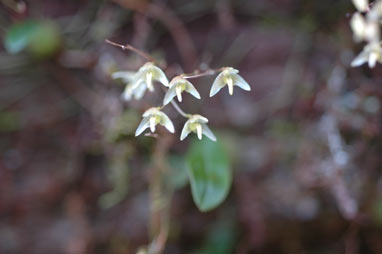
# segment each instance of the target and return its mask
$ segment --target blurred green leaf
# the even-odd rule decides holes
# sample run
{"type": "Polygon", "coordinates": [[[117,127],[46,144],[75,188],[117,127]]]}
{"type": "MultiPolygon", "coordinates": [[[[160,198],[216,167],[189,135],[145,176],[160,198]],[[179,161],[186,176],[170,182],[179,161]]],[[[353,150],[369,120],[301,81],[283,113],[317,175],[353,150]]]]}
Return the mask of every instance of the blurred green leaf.
{"type": "Polygon", "coordinates": [[[26,48],[34,34],[39,25],[39,23],[35,21],[29,20],[23,22],[12,25],[7,32],[7,33],[4,40],[4,45],[6,50],[10,53],[17,53],[21,51],[26,48]]]}
{"type": "Polygon", "coordinates": [[[60,36],[57,27],[53,23],[49,21],[44,21],[26,20],[19,23],[12,25],[8,30],[5,37],[4,42],[4,46],[6,50],[10,53],[14,54],[26,49],[35,56],[40,57],[44,57],[52,55],[58,48],[60,44],[60,36]]]}
{"type": "Polygon", "coordinates": [[[208,211],[213,209],[223,202],[229,191],[232,181],[232,177],[228,157],[223,148],[218,142],[213,142],[205,138],[200,141],[195,140],[192,144],[187,154],[187,160],[189,167],[189,178],[190,180],[193,199],[200,211],[208,211]]]}
{"type": "Polygon", "coordinates": [[[188,182],[188,176],[187,172],[188,166],[184,157],[180,156],[173,155],[168,158],[170,168],[165,177],[165,180],[168,184],[169,185],[175,189],[179,189],[185,186],[188,182]]]}
{"type": "Polygon", "coordinates": [[[208,227],[208,232],[205,240],[203,244],[199,250],[196,252],[202,254],[231,253],[235,253],[235,247],[237,243],[238,237],[237,239],[238,234],[236,222],[237,220],[236,216],[230,211],[225,211],[224,210],[225,214],[219,216],[219,218],[210,225],[208,227]]]}

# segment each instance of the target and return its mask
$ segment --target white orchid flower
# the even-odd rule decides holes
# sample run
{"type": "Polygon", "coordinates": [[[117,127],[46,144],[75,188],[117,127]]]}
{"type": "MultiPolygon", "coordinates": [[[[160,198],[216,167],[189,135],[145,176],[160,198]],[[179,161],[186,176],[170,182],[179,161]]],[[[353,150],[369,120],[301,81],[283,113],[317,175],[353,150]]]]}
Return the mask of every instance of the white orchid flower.
{"type": "Polygon", "coordinates": [[[374,21],[378,21],[381,17],[382,19],[382,1],[378,1],[374,2],[372,7],[370,11],[367,13],[367,17],[368,19],[374,21]]]}
{"type": "Polygon", "coordinates": [[[237,86],[243,89],[243,90],[250,91],[251,89],[248,83],[239,75],[238,76],[239,71],[231,67],[225,67],[222,72],[218,75],[213,83],[213,84],[210,91],[210,97],[214,96],[217,93],[226,85],[228,86],[229,94],[233,96],[233,86],[237,86]]]}
{"type": "Polygon", "coordinates": [[[147,89],[146,83],[142,81],[134,85],[130,83],[131,84],[127,84],[122,94],[122,98],[127,101],[131,100],[132,97],[137,100],[140,100],[144,95],[147,89]]]}
{"type": "Polygon", "coordinates": [[[380,35],[379,25],[376,21],[372,21],[368,19],[366,20],[361,14],[357,12],[352,17],[350,23],[350,25],[353,31],[354,35],[354,39],[357,41],[365,40],[370,42],[371,41],[379,41],[380,35]]]}
{"type": "Polygon", "coordinates": [[[126,86],[122,94],[122,98],[127,101],[131,100],[133,98],[137,100],[141,99],[144,95],[147,88],[146,83],[141,80],[137,80],[137,76],[135,72],[125,71],[117,71],[119,72],[115,72],[110,76],[114,79],[121,79],[125,84],[126,82],[126,86]]]}
{"type": "Polygon", "coordinates": [[[208,121],[208,119],[200,115],[196,114],[190,117],[186,122],[182,130],[180,140],[183,140],[192,132],[196,133],[199,140],[201,140],[203,135],[207,136],[207,137],[213,141],[216,141],[216,138],[212,131],[211,131],[207,125],[208,121]]]}
{"type": "Polygon", "coordinates": [[[135,79],[136,72],[126,71],[119,71],[112,73],[111,77],[114,79],[123,79],[121,80],[125,83],[132,83],[136,80],[135,79]]]}
{"type": "Polygon", "coordinates": [[[170,84],[168,84],[168,80],[166,76],[162,70],[151,62],[148,62],[142,66],[138,71],[136,75],[136,81],[135,85],[139,84],[140,80],[144,81],[149,91],[154,91],[153,82],[157,81],[161,83],[166,87],[170,84]]]}
{"type": "Polygon", "coordinates": [[[178,76],[178,77],[173,78],[169,85],[170,87],[165,96],[163,102],[164,105],[167,105],[176,95],[178,100],[180,103],[182,100],[182,92],[186,91],[198,99],[201,99],[199,92],[196,89],[192,84],[191,82],[185,79],[178,76]]]}
{"type": "Polygon", "coordinates": [[[354,38],[356,41],[360,41],[363,40],[364,36],[365,29],[366,25],[366,21],[362,15],[358,12],[356,12],[352,17],[350,21],[350,25],[354,34],[354,38]]]}
{"type": "Polygon", "coordinates": [[[370,68],[376,67],[375,66],[377,62],[382,63],[382,51],[381,44],[378,42],[372,42],[365,46],[362,52],[351,62],[351,66],[353,67],[357,67],[367,62],[370,68]]]}
{"type": "Polygon", "coordinates": [[[357,10],[361,12],[366,12],[369,8],[369,1],[367,0],[352,0],[353,3],[357,10]]]}
{"type": "Polygon", "coordinates": [[[150,128],[151,132],[154,133],[156,129],[156,125],[160,124],[161,125],[165,127],[169,132],[174,133],[175,130],[172,122],[168,116],[160,110],[160,107],[154,107],[149,109],[143,113],[143,119],[139,125],[135,133],[135,136],[137,136],[144,132],[147,128],[150,128]]]}

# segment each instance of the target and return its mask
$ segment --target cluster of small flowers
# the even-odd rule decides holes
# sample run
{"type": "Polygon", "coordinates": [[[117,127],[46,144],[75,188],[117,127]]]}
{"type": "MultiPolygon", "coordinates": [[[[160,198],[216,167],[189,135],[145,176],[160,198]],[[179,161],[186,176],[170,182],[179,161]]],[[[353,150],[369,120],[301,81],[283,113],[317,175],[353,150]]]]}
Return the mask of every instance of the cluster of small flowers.
{"type": "Polygon", "coordinates": [[[356,67],[361,65],[367,62],[370,68],[374,68],[377,62],[382,63],[382,50],[380,36],[380,27],[382,15],[382,0],[377,0],[369,4],[369,0],[353,0],[353,3],[358,11],[354,13],[351,19],[350,24],[353,31],[354,36],[354,40],[358,42],[364,41],[367,43],[364,48],[362,52],[352,61],[351,66],[356,67]]]}
{"type": "MultiPolygon", "coordinates": [[[[182,93],[186,92],[198,99],[201,99],[200,94],[191,82],[186,79],[192,77],[185,74],[180,75],[175,77],[169,82],[164,72],[152,62],[146,62],[137,72],[121,71],[112,73],[112,78],[116,79],[120,79],[127,84],[122,96],[126,100],[130,100],[133,98],[137,100],[141,99],[147,90],[154,92],[154,82],[158,82],[168,89],[164,97],[162,106],[158,107],[153,107],[147,110],[142,114],[143,118],[136,131],[135,136],[141,135],[148,127],[153,134],[158,124],[164,126],[169,132],[174,133],[175,129],[173,124],[169,117],[161,110],[172,101],[176,97],[180,103],[182,100],[182,93]]],[[[239,71],[230,67],[220,68],[221,72],[216,78],[210,90],[210,98],[217,93],[227,84],[230,96],[233,94],[233,87],[237,86],[247,91],[250,91],[250,86],[242,77],[238,75],[239,71]]],[[[188,119],[185,123],[179,140],[183,140],[192,132],[196,133],[198,138],[201,140],[203,135],[216,142],[216,137],[207,125],[209,119],[197,114],[193,115],[179,112],[188,119]]]]}

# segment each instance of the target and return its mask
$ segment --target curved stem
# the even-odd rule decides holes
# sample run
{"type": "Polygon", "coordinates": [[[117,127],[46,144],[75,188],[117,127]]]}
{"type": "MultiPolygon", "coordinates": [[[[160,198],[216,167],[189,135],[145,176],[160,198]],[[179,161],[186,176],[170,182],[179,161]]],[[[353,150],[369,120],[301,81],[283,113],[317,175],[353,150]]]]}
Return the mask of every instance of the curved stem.
{"type": "Polygon", "coordinates": [[[171,103],[173,106],[178,112],[178,113],[182,115],[183,117],[188,118],[190,117],[190,114],[185,113],[180,107],[174,100],[171,100],[171,103]]]}
{"type": "Polygon", "coordinates": [[[136,53],[147,60],[155,63],[158,62],[148,54],[143,51],[136,48],[129,44],[124,45],[113,42],[107,39],[104,41],[114,46],[116,46],[122,48],[124,50],[130,50],[136,53]]]}
{"type": "MultiPolygon", "coordinates": [[[[171,101],[170,101],[173,106],[179,114],[186,118],[190,118],[191,114],[188,114],[183,111],[180,107],[174,100],[173,98],[171,101]]],[[[166,88],[164,87],[162,87],[162,90],[165,94],[166,92],[166,88]]],[[[163,105],[160,107],[161,109],[165,107],[167,105],[163,105]]]]}
{"type": "Polygon", "coordinates": [[[181,74],[180,76],[185,79],[189,79],[201,77],[206,76],[213,75],[217,73],[218,72],[222,71],[224,67],[217,69],[210,69],[203,72],[195,71],[194,73],[186,74],[181,74]]]}

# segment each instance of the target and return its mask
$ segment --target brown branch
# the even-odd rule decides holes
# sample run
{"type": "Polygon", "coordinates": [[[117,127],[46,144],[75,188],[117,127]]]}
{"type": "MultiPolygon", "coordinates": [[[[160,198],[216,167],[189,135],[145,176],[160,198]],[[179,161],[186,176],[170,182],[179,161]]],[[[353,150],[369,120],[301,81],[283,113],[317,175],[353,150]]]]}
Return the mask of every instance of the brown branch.
{"type": "Polygon", "coordinates": [[[123,50],[130,50],[136,53],[147,60],[151,62],[157,63],[157,61],[152,57],[148,54],[143,51],[136,48],[129,44],[124,45],[113,42],[107,39],[104,41],[114,46],[120,47],[123,50]]]}

